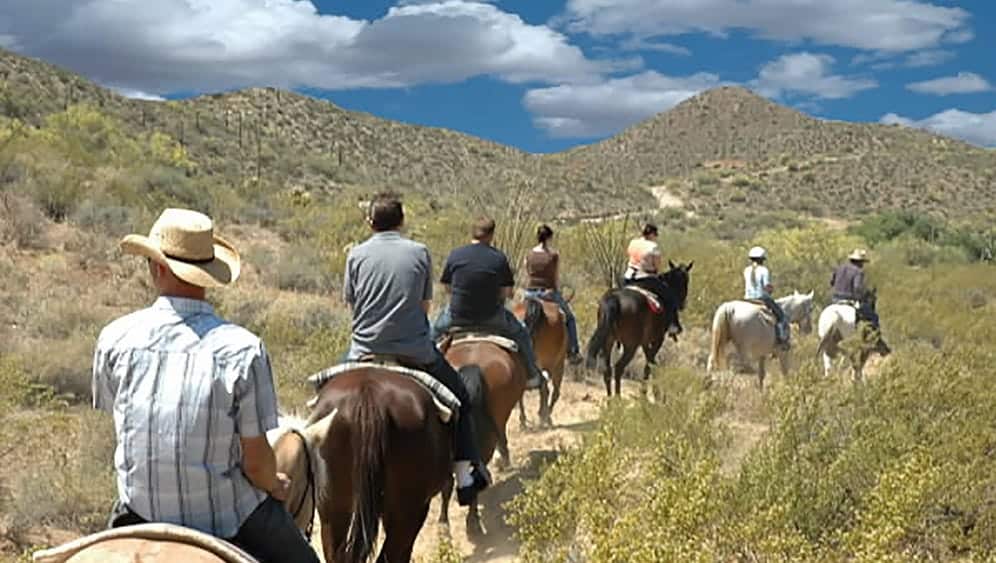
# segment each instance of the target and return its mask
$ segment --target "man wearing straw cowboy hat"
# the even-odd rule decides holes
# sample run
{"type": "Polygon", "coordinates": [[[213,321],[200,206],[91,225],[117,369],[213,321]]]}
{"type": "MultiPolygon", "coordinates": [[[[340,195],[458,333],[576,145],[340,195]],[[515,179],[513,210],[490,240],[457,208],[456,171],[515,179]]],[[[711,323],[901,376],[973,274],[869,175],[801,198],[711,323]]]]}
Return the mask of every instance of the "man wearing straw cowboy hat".
{"type": "Polygon", "coordinates": [[[834,270],[830,282],[832,289],[832,302],[850,304],[856,308],[860,319],[868,320],[876,329],[880,328],[879,316],[876,311],[867,305],[865,298],[867,291],[865,281],[864,264],[869,260],[867,251],[863,249],[854,249],[848,257],[848,262],[840,265],[834,270]]]}
{"type": "Polygon", "coordinates": [[[117,437],[115,457],[118,495],[110,520],[111,528],[152,521],[187,526],[230,541],[262,561],[318,562],[316,555],[281,502],[290,487],[286,476],[276,472],[276,458],[264,434],[277,425],[277,402],[268,353],[261,339],[246,330],[219,318],[205,298],[205,289],[230,285],[240,276],[240,256],[233,246],[214,234],[211,218],[192,210],[165,209],[146,236],[130,234],[120,242],[123,253],[146,257],[152,281],[160,297],[149,307],[117,319],[101,330],[93,362],[93,406],[113,414],[117,437]]]}

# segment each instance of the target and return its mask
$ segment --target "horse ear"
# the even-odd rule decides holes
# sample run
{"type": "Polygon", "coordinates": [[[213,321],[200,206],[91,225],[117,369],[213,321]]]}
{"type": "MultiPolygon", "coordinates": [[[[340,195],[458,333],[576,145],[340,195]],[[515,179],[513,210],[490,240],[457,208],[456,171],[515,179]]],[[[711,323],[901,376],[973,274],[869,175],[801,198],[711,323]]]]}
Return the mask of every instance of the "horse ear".
{"type": "Polygon", "coordinates": [[[677,267],[669,258],[669,262],[668,262],[670,269],[676,269],[677,267]]]}
{"type": "Polygon", "coordinates": [[[815,290],[811,290],[807,295],[806,297],[810,299],[814,298],[815,290]]]}
{"type": "Polygon", "coordinates": [[[686,272],[690,272],[691,271],[694,264],[694,261],[690,261],[685,269],[686,272]]]}

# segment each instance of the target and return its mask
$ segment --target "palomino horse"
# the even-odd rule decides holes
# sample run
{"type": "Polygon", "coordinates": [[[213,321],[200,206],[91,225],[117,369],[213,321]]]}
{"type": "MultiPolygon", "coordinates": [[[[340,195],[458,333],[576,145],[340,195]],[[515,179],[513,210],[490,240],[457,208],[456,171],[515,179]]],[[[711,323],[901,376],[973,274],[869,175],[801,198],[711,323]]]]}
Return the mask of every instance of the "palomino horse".
{"type": "MultiPolygon", "coordinates": [[[[464,341],[455,340],[446,352],[446,358],[460,374],[471,398],[478,446],[483,462],[488,463],[497,448],[500,454],[499,467],[508,467],[511,463],[506,431],[507,422],[514,407],[521,399],[526,388],[527,372],[517,352],[509,351],[490,341],[472,339],[464,341]]],[[[468,535],[480,537],[483,533],[477,503],[473,502],[469,507],[466,522],[468,535]]],[[[453,485],[451,476],[450,481],[443,490],[439,523],[449,526],[448,508],[453,485]]]]}
{"type": "MultiPolygon", "coordinates": [[[[214,563],[257,563],[254,558],[230,543],[192,529],[164,523],[151,523],[112,529],[83,537],[64,545],[34,553],[33,560],[42,563],[103,563],[119,561],[214,563]]],[[[298,527],[310,537],[317,490],[324,484],[324,465],[319,463],[315,453],[325,439],[323,429],[331,420],[334,413],[328,419],[306,428],[296,420],[282,419],[280,427],[267,433],[277,458],[277,471],[285,473],[292,479],[292,489],[284,504],[293,516],[298,527]]]]}
{"type": "Polygon", "coordinates": [[[322,386],[309,421],[309,428],[318,424],[325,436],[317,452],[325,474],[320,474],[317,501],[325,560],[340,563],[366,562],[374,548],[382,519],[386,533],[378,562],[410,562],[414,542],[425,521],[431,500],[452,480],[453,436],[451,429],[442,422],[429,391],[414,379],[387,369],[359,368],[336,375],[322,386]]]}
{"type": "MultiPolygon", "coordinates": [[[[635,355],[637,349],[642,347],[647,363],[644,370],[644,380],[648,379],[653,366],[656,362],[656,356],[664,341],[665,331],[675,339],[681,330],[677,311],[666,310],[661,314],[654,313],[647,302],[647,298],[637,291],[625,287],[608,290],[600,300],[598,310],[598,324],[587,346],[587,364],[589,368],[594,368],[599,358],[603,359],[603,377],[608,395],[612,396],[612,385],[613,367],[611,361],[612,351],[617,343],[622,345],[622,355],[614,365],[615,395],[621,394],[621,380],[623,372],[635,355]]],[[[679,310],[684,309],[688,291],[689,275],[694,263],[679,265],[669,262],[670,270],[660,276],[672,293],[679,310]]]]}
{"type": "MultiPolygon", "coordinates": [[[[822,357],[825,376],[829,375],[833,367],[833,361],[843,350],[839,343],[856,333],[865,322],[859,323],[857,319],[857,310],[854,306],[846,304],[831,304],[821,311],[818,322],[818,333],[820,340],[818,350],[822,357]]],[[[864,364],[873,352],[885,357],[891,353],[891,349],[884,340],[880,330],[873,330],[869,324],[868,328],[861,332],[862,342],[848,355],[853,371],[855,381],[862,381],[864,364]]],[[[869,306],[874,310],[876,297],[874,289],[868,293],[866,300],[869,306]]]]}
{"type": "MultiPolygon", "coordinates": [[[[568,344],[565,317],[559,306],[555,302],[534,298],[528,298],[514,306],[514,314],[524,322],[531,336],[538,364],[549,373],[553,389],[551,393],[544,384],[540,389],[540,405],[539,414],[541,425],[552,427],[551,411],[559,398],[564,374],[568,344]]],[[[527,422],[523,398],[519,403],[521,427],[526,428],[527,422]]]]}
{"type": "MultiPolygon", "coordinates": [[[[742,359],[749,362],[757,362],[758,386],[763,390],[766,374],[765,363],[768,356],[775,354],[779,360],[782,374],[787,374],[789,370],[789,352],[776,347],[775,322],[772,314],[767,311],[764,305],[742,300],[724,302],[716,310],[712,325],[712,345],[706,371],[710,373],[715,369],[722,369],[726,359],[726,345],[732,341],[742,359]]],[[[790,323],[798,323],[800,330],[804,335],[812,332],[812,317],[813,292],[802,294],[795,292],[793,294],[776,300],[783,310],[790,323]]]]}

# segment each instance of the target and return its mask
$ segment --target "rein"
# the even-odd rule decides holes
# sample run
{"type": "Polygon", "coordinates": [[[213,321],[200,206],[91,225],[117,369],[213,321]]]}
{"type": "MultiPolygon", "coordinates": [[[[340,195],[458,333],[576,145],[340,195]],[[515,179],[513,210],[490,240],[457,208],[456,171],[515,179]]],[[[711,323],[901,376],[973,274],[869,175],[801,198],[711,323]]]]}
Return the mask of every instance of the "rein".
{"type": "Polygon", "coordinates": [[[312,504],[311,517],[305,530],[305,534],[310,542],[312,536],[314,524],[314,514],[317,509],[317,489],[314,476],[312,462],[312,458],[308,443],[304,435],[299,430],[291,428],[289,432],[295,434],[302,442],[306,459],[306,479],[307,487],[298,504],[297,508],[293,511],[292,516],[296,520],[303,510],[305,502],[308,496],[308,492],[310,489],[312,504]]]}

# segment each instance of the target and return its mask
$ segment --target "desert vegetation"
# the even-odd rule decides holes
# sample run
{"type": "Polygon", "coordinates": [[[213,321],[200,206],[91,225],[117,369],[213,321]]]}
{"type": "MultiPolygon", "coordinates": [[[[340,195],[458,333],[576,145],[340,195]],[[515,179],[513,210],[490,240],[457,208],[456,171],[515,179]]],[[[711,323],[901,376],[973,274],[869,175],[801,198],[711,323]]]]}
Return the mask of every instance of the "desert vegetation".
{"type": "MultiPolygon", "coordinates": [[[[553,222],[583,339],[593,331],[597,299],[619,270],[625,244],[645,219],[659,222],[666,258],[695,263],[681,343],[666,345],[648,397],[605,402],[582,370],[572,375],[578,401],[599,402],[600,414],[566,443],[542,444],[547,463],[501,511],[512,531],[507,550],[528,561],[779,560],[987,560],[996,555],[993,452],[996,445],[993,339],[996,335],[996,285],[992,264],[996,233],[985,220],[993,200],[993,154],[918,133],[881,127],[848,129],[782,113],[725,90],[739,108],[732,117],[716,118],[717,104],[699,100],[660,121],[673,128],[697,116],[739,133],[724,138],[712,129],[664,160],[674,142],[649,125],[593,148],[534,158],[448,134],[473,159],[519,163],[509,168],[466,160],[466,170],[486,170],[487,184],[459,168],[444,180],[435,161],[419,178],[400,181],[439,132],[426,132],[412,152],[393,155],[385,136],[405,137],[412,129],[383,123],[269,90],[159,106],[124,100],[72,76],[5,54],[0,102],[0,398],[0,558],[21,559],[35,547],[100,529],[115,494],[112,469],[113,429],[108,416],[90,410],[90,365],[96,334],[105,323],[152,300],[143,264],[118,254],[121,234],[146,231],[163,206],[185,206],[208,212],[242,251],[246,270],[234,288],[210,294],[220,314],[262,335],[273,357],[282,408],[301,411],[310,394],[304,377],[335,362],[349,338],[349,314],[338,298],[345,253],[366,235],[361,204],[377,190],[398,189],[405,194],[408,234],[429,245],[437,269],[450,249],[464,242],[471,215],[485,212],[498,218],[500,245],[517,264],[538,221],[553,222]],[[716,304],[741,294],[743,254],[754,243],[768,247],[778,293],[815,290],[819,305],[826,305],[829,271],[853,246],[870,246],[874,260],[869,268],[893,356],[875,366],[867,382],[856,385],[845,375],[824,379],[817,370],[815,337],[797,337],[793,372],[760,394],[742,373],[705,377],[709,320],[716,304]],[[254,96],[270,96],[276,129],[260,136],[244,121],[240,140],[236,118],[221,111],[239,99],[249,106],[254,96]],[[339,153],[324,146],[305,150],[317,127],[339,132],[351,144],[353,126],[368,129],[370,141],[339,153]],[[785,132],[758,150],[746,128],[758,117],[785,132]],[[684,205],[660,210],[641,186],[663,186],[684,205]],[[327,111],[329,122],[305,129],[301,125],[327,111]],[[725,161],[704,153],[706,145],[724,148],[725,161]],[[911,154],[925,163],[908,169],[900,163],[911,154]],[[166,116],[184,115],[183,129],[169,125],[166,116]]],[[[469,554],[459,542],[440,541],[423,556],[429,560],[456,561],[469,554]]]]}

